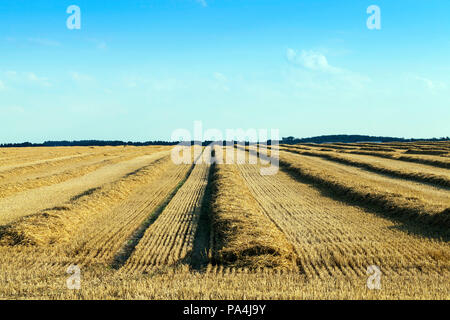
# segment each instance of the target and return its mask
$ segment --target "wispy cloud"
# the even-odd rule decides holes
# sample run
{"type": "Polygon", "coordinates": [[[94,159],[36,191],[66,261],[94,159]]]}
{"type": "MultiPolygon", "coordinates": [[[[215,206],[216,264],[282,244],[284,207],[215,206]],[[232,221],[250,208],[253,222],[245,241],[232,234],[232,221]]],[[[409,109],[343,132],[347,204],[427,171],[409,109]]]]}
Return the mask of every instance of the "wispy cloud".
{"type": "Polygon", "coordinates": [[[14,114],[22,114],[26,111],[25,110],[23,107],[19,106],[8,106],[4,107],[0,107],[0,114],[7,116],[14,114]]]}
{"type": "Polygon", "coordinates": [[[223,90],[224,91],[229,91],[230,89],[228,85],[228,78],[223,74],[219,72],[215,72],[214,71],[213,76],[216,81],[215,85],[214,83],[214,88],[223,90]]]}
{"type": "Polygon", "coordinates": [[[207,7],[207,3],[206,0],[196,0],[196,2],[200,4],[204,7],[207,7]]]}
{"type": "Polygon", "coordinates": [[[298,65],[310,70],[332,73],[339,73],[345,70],[330,65],[326,57],[321,53],[310,50],[303,50],[299,53],[292,49],[288,47],[286,54],[288,61],[296,65],[298,65]]]}
{"type": "Polygon", "coordinates": [[[61,44],[60,42],[48,39],[36,38],[30,38],[27,40],[31,43],[43,46],[56,47],[61,46],[61,44]]]}
{"type": "Polygon", "coordinates": [[[106,43],[105,41],[101,41],[97,44],[97,48],[101,50],[104,50],[108,48],[106,43]]]}
{"type": "Polygon", "coordinates": [[[11,70],[4,72],[6,81],[6,85],[4,81],[3,84],[5,86],[11,84],[14,86],[19,84],[19,86],[32,84],[47,87],[51,87],[52,85],[51,81],[48,78],[40,76],[33,72],[19,72],[11,70]]]}
{"type": "Polygon", "coordinates": [[[93,38],[89,38],[88,41],[94,44],[96,48],[100,50],[104,50],[108,49],[108,46],[106,41],[93,38]]]}
{"type": "Polygon", "coordinates": [[[138,74],[128,74],[123,76],[121,80],[122,86],[126,88],[130,88],[147,87],[149,83],[147,78],[138,74]]]}
{"type": "Polygon", "coordinates": [[[432,80],[431,79],[416,75],[413,75],[412,78],[417,81],[421,82],[424,86],[430,90],[435,91],[435,90],[444,89],[446,88],[446,84],[445,83],[440,81],[432,80]]]}
{"type": "Polygon", "coordinates": [[[0,90],[5,90],[6,88],[6,87],[3,81],[1,79],[0,82],[0,90]]]}
{"type": "Polygon", "coordinates": [[[369,77],[340,67],[336,67],[330,64],[324,54],[320,52],[311,50],[302,50],[298,52],[293,49],[288,48],[286,52],[286,57],[289,62],[296,67],[292,73],[295,86],[307,90],[358,90],[363,88],[367,83],[371,81],[369,77]]]}
{"type": "Polygon", "coordinates": [[[85,74],[84,74],[77,72],[70,72],[70,76],[73,81],[79,84],[86,84],[94,82],[94,78],[92,76],[85,74]]]}
{"type": "Polygon", "coordinates": [[[227,77],[223,74],[218,72],[215,72],[213,75],[216,80],[224,82],[225,81],[227,81],[227,77]]]}
{"type": "Polygon", "coordinates": [[[128,75],[123,78],[123,82],[125,87],[130,88],[135,88],[139,86],[139,84],[141,84],[146,82],[145,79],[144,79],[139,76],[132,75],[128,75]]]}
{"type": "Polygon", "coordinates": [[[40,85],[48,87],[52,85],[51,84],[48,79],[49,78],[41,77],[37,76],[35,73],[31,72],[30,72],[26,74],[26,79],[27,77],[28,81],[36,83],[40,85]]]}

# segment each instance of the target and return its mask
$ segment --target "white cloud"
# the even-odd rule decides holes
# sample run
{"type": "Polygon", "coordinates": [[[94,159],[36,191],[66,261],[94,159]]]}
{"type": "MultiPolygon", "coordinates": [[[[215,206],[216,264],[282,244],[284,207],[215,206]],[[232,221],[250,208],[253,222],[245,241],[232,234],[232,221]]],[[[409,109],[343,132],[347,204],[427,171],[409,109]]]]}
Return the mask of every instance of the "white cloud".
{"type": "Polygon", "coordinates": [[[3,81],[1,79],[0,82],[0,90],[5,90],[6,88],[6,87],[3,81]]]}
{"type": "Polygon", "coordinates": [[[28,73],[27,78],[29,79],[27,80],[34,81],[39,81],[39,78],[33,73],[28,73]]]}
{"type": "Polygon", "coordinates": [[[286,52],[286,58],[293,65],[302,67],[291,70],[293,75],[292,79],[294,82],[296,87],[307,90],[314,89],[327,91],[328,90],[359,90],[364,88],[371,79],[367,76],[342,68],[337,67],[330,65],[325,55],[319,52],[311,50],[302,50],[299,53],[289,47],[286,52]]]}
{"type": "MultiPolygon", "coordinates": [[[[18,85],[23,86],[21,85],[33,84],[42,86],[47,87],[51,87],[52,85],[49,79],[48,78],[39,76],[33,72],[21,72],[11,71],[7,71],[3,73],[6,77],[6,83],[13,86],[18,85]]],[[[5,82],[3,85],[6,86],[5,82]]]]}
{"type": "Polygon", "coordinates": [[[213,76],[217,83],[215,85],[214,83],[214,88],[219,89],[226,91],[229,91],[230,89],[227,84],[228,84],[228,78],[223,74],[219,72],[215,72],[214,71],[213,76]]]}
{"type": "Polygon", "coordinates": [[[286,54],[288,61],[294,64],[302,66],[307,69],[311,70],[318,71],[333,73],[337,73],[345,71],[339,68],[331,66],[328,62],[327,58],[321,53],[310,50],[303,50],[299,53],[292,49],[288,47],[286,54]]]}
{"type": "Polygon", "coordinates": [[[27,80],[31,82],[37,83],[37,84],[48,87],[52,85],[51,84],[48,79],[49,78],[41,77],[37,76],[35,73],[31,72],[30,72],[25,75],[27,80]]]}
{"type": "Polygon", "coordinates": [[[77,72],[71,72],[70,75],[73,81],[78,82],[76,83],[84,84],[89,83],[94,81],[94,78],[88,75],[77,72]]]}
{"type": "Polygon", "coordinates": [[[123,85],[128,88],[134,88],[139,87],[146,84],[148,82],[147,79],[144,78],[139,75],[131,74],[129,75],[127,75],[122,78],[123,85]]]}
{"type": "Polygon", "coordinates": [[[196,0],[196,2],[200,4],[204,7],[208,6],[207,5],[207,4],[206,0],[196,0]]]}
{"type": "Polygon", "coordinates": [[[216,71],[213,75],[216,80],[221,81],[227,81],[227,80],[226,76],[221,73],[217,72],[216,71]]]}
{"type": "Polygon", "coordinates": [[[106,42],[102,41],[97,44],[97,48],[103,50],[107,49],[107,45],[106,42]]]}
{"type": "Polygon", "coordinates": [[[92,43],[95,44],[96,48],[100,50],[105,50],[109,47],[108,46],[106,42],[106,41],[93,38],[88,38],[87,41],[92,43]]]}
{"type": "Polygon", "coordinates": [[[420,76],[415,75],[411,77],[414,79],[422,83],[425,87],[432,91],[446,88],[446,84],[442,82],[438,81],[434,81],[430,79],[420,76]]]}
{"type": "Polygon", "coordinates": [[[430,80],[426,78],[416,77],[416,79],[417,79],[424,82],[429,89],[433,89],[435,86],[435,84],[430,80]]]}

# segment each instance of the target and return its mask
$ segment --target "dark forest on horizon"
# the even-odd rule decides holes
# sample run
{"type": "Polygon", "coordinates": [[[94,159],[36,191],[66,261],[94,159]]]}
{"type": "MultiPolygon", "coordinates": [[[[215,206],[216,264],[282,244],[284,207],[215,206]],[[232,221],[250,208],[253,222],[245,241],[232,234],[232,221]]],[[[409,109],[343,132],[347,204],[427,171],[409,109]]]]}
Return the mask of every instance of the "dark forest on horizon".
{"type": "MultiPolygon", "coordinates": [[[[324,135],[320,136],[304,138],[296,138],[292,136],[284,137],[277,142],[284,144],[313,143],[347,143],[370,142],[376,142],[380,143],[387,142],[405,142],[428,141],[450,141],[449,137],[434,138],[428,139],[409,139],[394,137],[388,137],[361,135],[324,135]]],[[[8,143],[0,144],[0,147],[51,147],[74,146],[139,146],[162,145],[176,145],[180,143],[179,141],[163,141],[159,140],[153,141],[139,142],[115,140],[84,140],[70,141],[64,140],[62,141],[47,141],[43,143],[32,143],[28,142],[18,143],[8,143]]],[[[197,144],[208,145],[212,143],[212,141],[190,141],[189,144],[197,144]]],[[[248,141],[244,141],[246,145],[251,143],[248,141]]],[[[271,139],[266,142],[271,145],[271,139]]],[[[233,141],[235,144],[239,142],[233,141]]]]}

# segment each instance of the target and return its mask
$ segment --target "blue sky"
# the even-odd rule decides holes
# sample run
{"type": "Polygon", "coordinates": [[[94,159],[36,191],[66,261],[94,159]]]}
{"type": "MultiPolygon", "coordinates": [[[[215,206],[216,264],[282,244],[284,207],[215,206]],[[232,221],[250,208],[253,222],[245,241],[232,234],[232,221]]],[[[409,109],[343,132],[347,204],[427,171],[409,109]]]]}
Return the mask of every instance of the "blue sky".
{"type": "Polygon", "coordinates": [[[48,1],[2,0],[0,4],[0,142],[41,142],[45,140],[112,139],[141,141],[170,138],[174,129],[185,128],[192,131],[194,120],[202,120],[204,128],[231,129],[279,129],[281,136],[305,137],[326,134],[362,134],[407,137],[437,137],[450,135],[450,1],[446,0],[352,0],[283,1],[253,0],[117,0],[113,1],[95,0],[48,1]],[[366,25],[368,5],[377,4],[381,10],[381,30],[369,30],[366,25]],[[78,5],[81,10],[81,30],[69,30],[66,26],[68,5],[78,5]]]}

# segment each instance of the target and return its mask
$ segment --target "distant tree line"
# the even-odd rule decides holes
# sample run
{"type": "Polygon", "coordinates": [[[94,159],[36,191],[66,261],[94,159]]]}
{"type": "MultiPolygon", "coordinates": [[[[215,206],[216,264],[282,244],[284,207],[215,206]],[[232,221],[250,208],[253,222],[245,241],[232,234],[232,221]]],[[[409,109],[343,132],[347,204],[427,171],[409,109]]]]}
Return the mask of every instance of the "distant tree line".
{"type": "Polygon", "coordinates": [[[306,138],[296,138],[292,136],[287,137],[283,137],[281,143],[286,144],[309,143],[333,143],[337,142],[344,143],[371,142],[403,142],[426,141],[446,141],[450,140],[449,136],[445,137],[426,139],[409,139],[394,137],[369,136],[365,135],[323,135],[321,136],[312,137],[306,138]]]}
{"type": "Polygon", "coordinates": [[[28,142],[20,143],[14,143],[0,144],[0,147],[46,147],[69,146],[128,146],[126,145],[135,146],[161,145],[174,145],[179,142],[158,141],[136,142],[129,141],[127,142],[116,140],[109,141],[99,140],[90,140],[70,141],[65,141],[47,141],[43,143],[32,143],[28,142]]]}
{"type": "MultiPolygon", "coordinates": [[[[338,142],[345,143],[368,142],[403,142],[426,141],[450,141],[449,137],[434,138],[428,139],[410,139],[391,137],[383,137],[360,135],[325,135],[307,138],[296,138],[292,136],[287,137],[283,137],[279,143],[287,144],[308,143],[331,143],[338,142]]],[[[28,142],[18,143],[10,143],[0,144],[0,147],[49,147],[72,146],[139,146],[162,145],[176,145],[180,143],[179,141],[160,141],[134,142],[130,141],[126,142],[118,140],[114,140],[110,141],[106,140],[90,140],[68,141],[65,140],[61,141],[47,141],[43,143],[32,143],[28,142]]],[[[210,144],[214,141],[187,141],[182,144],[191,145],[195,144],[205,146],[210,144]]],[[[228,141],[229,145],[230,144],[236,144],[247,145],[256,143],[257,142],[241,141],[228,141]]],[[[278,141],[267,140],[266,143],[270,144],[278,141]]],[[[218,143],[225,145],[228,142],[223,140],[218,143]]]]}
{"type": "MultiPolygon", "coordinates": [[[[206,146],[206,145],[210,145],[214,141],[186,141],[182,142],[178,141],[163,141],[159,140],[155,141],[139,142],[134,142],[130,141],[126,142],[118,140],[111,140],[113,141],[105,140],[90,140],[70,141],[65,140],[61,141],[47,141],[43,143],[32,143],[28,142],[20,143],[10,143],[0,144],[0,147],[53,147],[76,146],[139,146],[162,145],[176,145],[181,143],[187,145],[194,145],[194,144],[206,146]]],[[[249,141],[244,141],[240,142],[236,141],[232,141],[229,143],[238,144],[236,143],[242,144],[249,145],[249,141]]],[[[221,142],[225,145],[226,141],[221,142]]]]}

